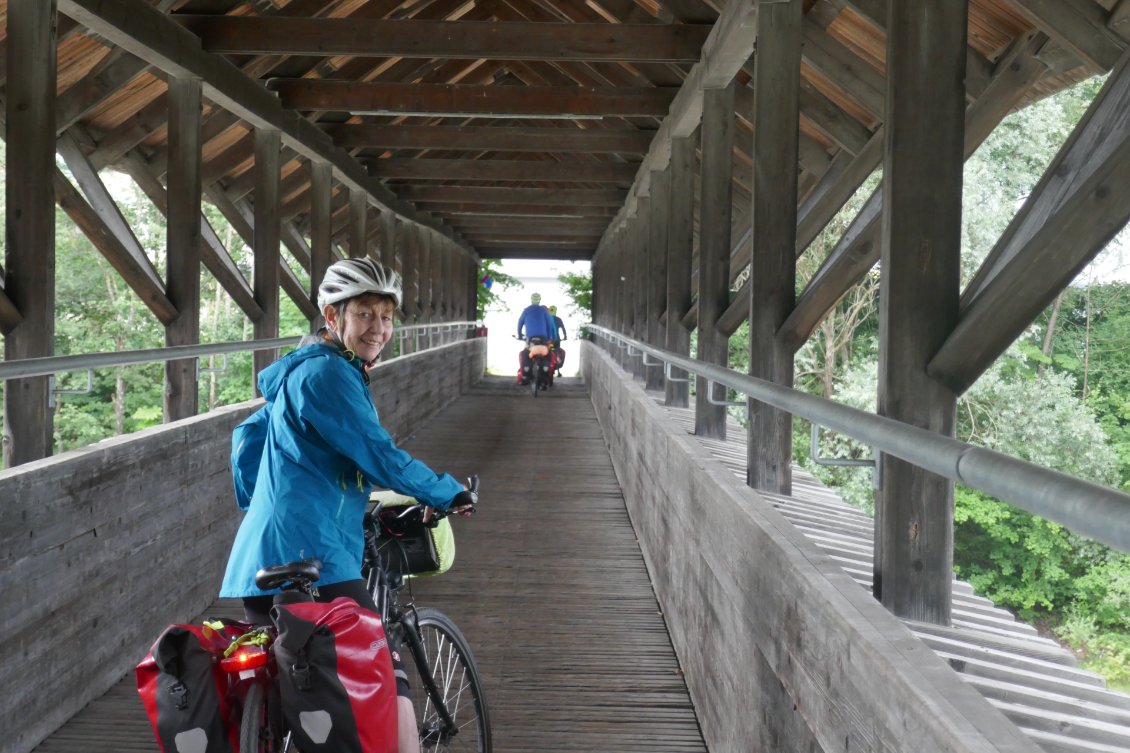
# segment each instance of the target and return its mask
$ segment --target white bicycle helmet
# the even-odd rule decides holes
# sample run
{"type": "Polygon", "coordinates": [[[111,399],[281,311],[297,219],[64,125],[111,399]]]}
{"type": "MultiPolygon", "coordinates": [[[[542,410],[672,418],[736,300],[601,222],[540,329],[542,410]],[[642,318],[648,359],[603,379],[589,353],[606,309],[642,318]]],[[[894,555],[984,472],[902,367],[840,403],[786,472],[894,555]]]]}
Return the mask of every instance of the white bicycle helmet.
{"type": "Polygon", "coordinates": [[[394,271],[388,269],[368,258],[352,258],[336,262],[329,267],[318,290],[318,304],[320,309],[366,293],[382,294],[393,298],[397,309],[402,305],[402,286],[400,276],[394,271]]]}

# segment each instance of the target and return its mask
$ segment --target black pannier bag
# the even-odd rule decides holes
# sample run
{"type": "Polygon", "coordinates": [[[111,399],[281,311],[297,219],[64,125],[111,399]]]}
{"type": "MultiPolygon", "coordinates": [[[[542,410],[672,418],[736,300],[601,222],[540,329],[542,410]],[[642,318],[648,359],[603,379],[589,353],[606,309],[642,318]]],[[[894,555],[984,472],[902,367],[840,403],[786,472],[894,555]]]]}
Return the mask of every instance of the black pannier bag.
{"type": "Polygon", "coordinates": [[[231,706],[226,674],[219,669],[219,660],[224,650],[247,626],[237,623],[218,625],[219,629],[207,625],[171,625],[157,639],[150,652],[136,668],[137,688],[163,753],[233,753],[238,750],[239,721],[231,706]]]}

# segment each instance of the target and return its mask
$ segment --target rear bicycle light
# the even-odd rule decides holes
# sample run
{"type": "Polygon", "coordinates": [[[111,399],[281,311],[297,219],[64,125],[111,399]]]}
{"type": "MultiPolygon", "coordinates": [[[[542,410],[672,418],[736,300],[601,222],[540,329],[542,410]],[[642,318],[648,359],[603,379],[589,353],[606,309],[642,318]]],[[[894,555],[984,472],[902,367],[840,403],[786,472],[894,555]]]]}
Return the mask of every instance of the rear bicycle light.
{"type": "Polygon", "coordinates": [[[266,666],[268,662],[268,651],[261,646],[253,645],[245,645],[239,647],[235,652],[220,661],[220,666],[223,671],[230,673],[237,673],[266,666]]]}

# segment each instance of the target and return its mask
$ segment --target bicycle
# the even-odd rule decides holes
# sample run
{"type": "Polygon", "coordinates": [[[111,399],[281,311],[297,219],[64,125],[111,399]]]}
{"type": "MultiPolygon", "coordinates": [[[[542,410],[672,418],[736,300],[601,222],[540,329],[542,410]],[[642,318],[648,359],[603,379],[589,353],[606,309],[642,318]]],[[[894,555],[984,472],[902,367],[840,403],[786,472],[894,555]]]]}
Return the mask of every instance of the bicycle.
{"type": "MultiPolygon", "coordinates": [[[[411,572],[402,547],[406,544],[390,532],[390,527],[417,530],[425,506],[419,503],[389,516],[378,505],[365,515],[365,550],[362,575],[378,607],[387,636],[407,649],[413,660],[406,663],[419,728],[422,753],[464,750],[491,753],[491,728],[481,680],[470,646],[455,622],[439,610],[401,602],[401,594],[411,572]]],[[[260,627],[246,634],[237,650],[221,663],[229,673],[238,672],[243,705],[239,739],[241,753],[297,753],[288,733],[282,726],[271,646],[276,635],[274,627],[260,627]]],[[[312,601],[321,563],[307,560],[262,569],[256,576],[256,584],[263,590],[283,589],[274,602],[312,601]]],[[[473,476],[463,503],[477,504],[478,478],[473,476]]],[[[432,521],[438,522],[449,513],[435,509],[432,521]]],[[[458,496],[452,507],[462,506],[458,496]]]]}
{"type": "Polygon", "coordinates": [[[533,396],[537,397],[539,391],[545,391],[552,383],[554,361],[551,350],[551,344],[543,337],[532,337],[527,340],[526,354],[527,353],[530,372],[528,378],[533,396]]]}

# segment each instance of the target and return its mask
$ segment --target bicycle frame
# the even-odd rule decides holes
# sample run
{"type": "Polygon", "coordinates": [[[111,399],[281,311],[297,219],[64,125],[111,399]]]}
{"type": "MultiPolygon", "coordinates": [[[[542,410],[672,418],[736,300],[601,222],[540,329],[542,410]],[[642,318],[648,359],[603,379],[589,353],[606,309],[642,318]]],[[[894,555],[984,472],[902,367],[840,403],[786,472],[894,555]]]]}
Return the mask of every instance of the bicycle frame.
{"type": "Polygon", "coordinates": [[[386,627],[399,626],[411,649],[412,657],[428,695],[443,723],[442,735],[453,736],[458,728],[447,707],[426,663],[425,650],[418,631],[411,608],[406,612],[399,603],[399,593],[405,583],[403,577],[389,573],[381,567],[378,554],[367,552],[362,570],[367,570],[367,586],[378,608],[382,622],[386,627]]]}

